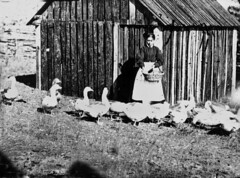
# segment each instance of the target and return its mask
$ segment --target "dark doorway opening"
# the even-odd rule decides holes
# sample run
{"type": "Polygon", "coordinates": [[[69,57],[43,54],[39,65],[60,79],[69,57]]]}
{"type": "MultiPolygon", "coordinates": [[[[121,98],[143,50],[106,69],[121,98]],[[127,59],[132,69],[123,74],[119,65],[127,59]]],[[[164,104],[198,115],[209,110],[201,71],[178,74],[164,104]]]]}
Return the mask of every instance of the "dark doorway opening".
{"type": "Polygon", "coordinates": [[[16,80],[21,83],[25,83],[24,84],[33,88],[36,88],[36,74],[32,74],[28,75],[16,76],[16,80]]]}

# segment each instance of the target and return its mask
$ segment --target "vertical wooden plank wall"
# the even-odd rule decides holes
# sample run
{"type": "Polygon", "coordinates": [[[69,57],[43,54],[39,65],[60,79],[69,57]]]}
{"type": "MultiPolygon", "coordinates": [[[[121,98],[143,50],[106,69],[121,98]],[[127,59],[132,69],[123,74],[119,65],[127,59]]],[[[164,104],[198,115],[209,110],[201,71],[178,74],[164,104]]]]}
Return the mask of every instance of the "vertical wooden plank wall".
{"type": "Polygon", "coordinates": [[[122,42],[123,40],[123,47],[124,45],[123,50],[123,62],[122,64],[128,60],[129,58],[129,31],[127,27],[124,27],[123,31],[125,31],[119,35],[124,35],[124,37],[121,36],[120,39],[120,40],[123,39],[122,42]]]}
{"type": "Polygon", "coordinates": [[[72,95],[76,96],[78,95],[82,96],[82,91],[86,85],[101,91],[95,97],[100,97],[103,88],[106,87],[110,88],[113,82],[113,56],[114,52],[113,27],[113,22],[91,22],[93,21],[85,22],[69,22],[61,21],[51,22],[43,21],[41,28],[41,35],[46,36],[46,38],[42,38],[41,44],[42,46],[41,50],[42,58],[41,64],[42,66],[42,89],[48,90],[51,85],[52,80],[56,77],[60,78],[63,83],[63,92],[68,95],[72,95]]]}
{"type": "Polygon", "coordinates": [[[60,24],[61,32],[60,32],[61,48],[61,54],[62,70],[62,74],[64,74],[66,75],[62,75],[62,91],[65,95],[67,87],[67,74],[66,76],[67,72],[66,57],[66,23],[62,22],[60,24]]]}
{"type": "Polygon", "coordinates": [[[206,66],[206,76],[205,89],[205,93],[204,93],[206,101],[208,99],[211,99],[212,87],[212,69],[211,71],[212,67],[212,45],[213,47],[212,40],[213,36],[211,35],[212,33],[212,31],[209,31],[207,35],[208,45],[207,43],[206,52],[206,60],[207,62],[205,68],[206,66]]]}
{"type": "MultiPolygon", "coordinates": [[[[93,56],[93,61],[94,67],[93,65],[94,69],[93,67],[94,73],[93,77],[94,83],[93,90],[96,91],[98,91],[98,82],[95,81],[98,81],[98,24],[97,22],[93,22],[93,44],[94,48],[93,51],[94,49],[93,56]]],[[[96,97],[95,95],[94,97],[96,97]]]]}
{"type": "Polygon", "coordinates": [[[117,0],[112,0],[112,17],[114,22],[119,22],[120,16],[120,9],[121,1],[117,0]]]}
{"type": "Polygon", "coordinates": [[[234,65],[236,62],[236,57],[231,55],[236,52],[236,47],[232,46],[237,44],[233,40],[234,33],[229,30],[220,30],[222,31],[213,30],[206,32],[207,31],[194,30],[187,33],[183,29],[183,31],[176,33],[169,31],[164,31],[164,41],[163,49],[165,61],[164,67],[165,71],[165,75],[163,79],[169,82],[169,85],[164,85],[166,92],[166,99],[173,104],[178,100],[185,99],[189,99],[190,95],[193,94],[197,102],[205,101],[211,99],[219,101],[228,94],[235,88],[234,79],[234,65]],[[235,61],[232,59],[235,58],[235,61]]]}
{"type": "Polygon", "coordinates": [[[180,39],[176,42],[178,43],[177,57],[178,55],[177,60],[177,71],[178,79],[177,81],[178,85],[176,86],[177,92],[177,96],[178,94],[177,98],[181,99],[182,97],[181,98],[182,90],[182,77],[183,79],[182,75],[183,63],[182,56],[183,48],[182,50],[183,46],[183,33],[180,31],[178,31],[177,35],[177,39],[180,39]]]}
{"type": "Polygon", "coordinates": [[[88,36],[87,41],[87,45],[88,43],[87,47],[88,51],[87,49],[87,59],[86,59],[88,63],[88,76],[85,76],[89,78],[89,83],[88,85],[93,87],[94,89],[94,82],[93,78],[95,71],[94,72],[93,55],[93,47],[94,49],[93,42],[93,25],[90,21],[90,23],[87,23],[87,32],[88,30],[87,38],[88,36]]]}
{"type": "Polygon", "coordinates": [[[48,72],[47,61],[48,59],[46,53],[47,55],[47,30],[48,26],[47,28],[47,23],[46,21],[42,21],[41,28],[40,26],[41,30],[41,85],[42,83],[41,88],[42,90],[46,90],[50,89],[48,87],[48,82],[45,81],[48,81],[48,72]]]}
{"type": "Polygon", "coordinates": [[[56,77],[60,79],[61,79],[62,75],[62,66],[61,57],[62,59],[61,54],[61,49],[60,32],[61,28],[60,27],[60,22],[55,22],[54,25],[54,50],[53,54],[55,62],[55,66],[54,67],[55,73],[54,78],[56,77]]]}
{"type": "Polygon", "coordinates": [[[109,88],[110,88],[113,82],[113,25],[111,21],[105,23],[105,55],[105,59],[109,59],[107,60],[105,60],[105,69],[106,71],[105,76],[108,76],[106,77],[105,78],[105,86],[109,88]]]}
{"type": "Polygon", "coordinates": [[[63,84],[63,93],[67,95],[77,95],[82,96],[82,91],[84,87],[88,85],[94,88],[97,92],[96,97],[100,97],[103,87],[107,86],[109,89],[113,82],[113,51],[114,47],[113,30],[114,22],[120,22],[120,19],[124,19],[125,23],[128,18],[128,8],[129,0],[116,1],[108,0],[81,0],[77,1],[54,1],[47,10],[47,15],[43,21],[41,27],[42,40],[41,43],[43,47],[41,50],[41,56],[42,60],[40,65],[42,70],[41,74],[42,76],[42,89],[48,90],[54,77],[57,77],[61,79],[63,84]]]}
{"type": "Polygon", "coordinates": [[[83,39],[82,37],[83,43],[82,42],[83,46],[83,56],[82,54],[83,58],[83,76],[82,81],[84,84],[84,86],[89,86],[89,78],[86,76],[89,74],[88,59],[88,37],[87,22],[86,24],[84,21],[82,30],[83,32],[83,39]]]}
{"type": "Polygon", "coordinates": [[[233,38],[232,45],[233,47],[232,52],[233,56],[232,57],[233,65],[232,70],[233,68],[232,77],[232,91],[235,91],[236,85],[236,70],[237,58],[236,54],[237,56],[237,39],[238,41],[237,31],[235,28],[233,31],[233,38]]]}
{"type": "Polygon", "coordinates": [[[183,31],[182,40],[182,57],[181,55],[182,69],[181,74],[182,78],[181,85],[182,83],[181,88],[181,99],[184,99],[185,97],[185,95],[186,91],[185,93],[186,83],[187,85],[186,80],[186,62],[187,54],[186,56],[187,49],[186,51],[187,47],[187,32],[185,31],[183,31]]]}
{"type": "Polygon", "coordinates": [[[202,50],[203,48],[202,61],[202,76],[203,74],[202,81],[202,86],[201,84],[202,92],[202,101],[205,101],[206,96],[207,84],[207,77],[210,75],[207,75],[207,66],[209,65],[207,65],[209,61],[208,60],[209,46],[210,42],[209,44],[209,38],[207,34],[207,32],[203,32],[203,45],[202,50]]]}
{"type": "Polygon", "coordinates": [[[47,15],[46,19],[50,20],[54,20],[73,21],[92,21],[90,20],[97,21],[105,21],[120,22],[125,24],[129,23],[130,24],[145,24],[144,17],[144,13],[140,11],[136,7],[135,0],[78,0],[76,1],[54,1],[47,10],[47,15]],[[130,8],[129,4],[132,4],[131,8],[130,8]],[[131,21],[130,18],[130,12],[131,14],[131,21]]]}
{"type": "Polygon", "coordinates": [[[65,27],[66,31],[65,38],[65,44],[66,42],[65,50],[66,54],[65,52],[66,57],[65,55],[65,60],[66,74],[65,72],[66,78],[66,82],[65,80],[67,87],[65,89],[67,95],[72,95],[72,89],[71,85],[72,87],[71,76],[72,78],[71,73],[71,54],[70,47],[71,49],[70,38],[71,38],[70,31],[70,29],[71,31],[70,26],[72,24],[66,23],[65,27]]]}
{"type": "Polygon", "coordinates": [[[228,34],[228,51],[227,49],[228,53],[227,51],[228,55],[228,65],[227,80],[227,94],[231,93],[232,91],[232,84],[233,80],[232,82],[233,65],[233,53],[232,55],[233,47],[233,32],[230,30],[229,29],[227,36],[228,34]]]}
{"type": "Polygon", "coordinates": [[[170,67],[170,61],[171,55],[170,57],[171,51],[170,53],[171,45],[171,41],[172,31],[169,31],[167,30],[162,33],[164,33],[163,44],[163,49],[164,65],[163,67],[165,74],[163,77],[163,85],[165,96],[167,101],[170,101],[170,86],[171,82],[169,82],[170,78],[170,70],[168,70],[170,67]]]}
{"type": "Polygon", "coordinates": [[[97,68],[98,67],[98,96],[101,96],[101,92],[102,92],[105,81],[105,78],[103,77],[101,77],[105,75],[105,71],[104,54],[104,41],[103,43],[104,37],[104,26],[103,22],[99,22],[98,27],[98,59],[97,64],[98,64],[97,68]]]}
{"type": "Polygon", "coordinates": [[[83,60],[83,23],[80,21],[81,22],[77,23],[77,28],[78,26],[77,31],[77,65],[78,73],[77,71],[78,89],[78,96],[83,96],[83,92],[82,89],[83,89],[85,85],[82,79],[84,78],[83,60]]]}
{"type": "Polygon", "coordinates": [[[78,72],[77,65],[78,61],[77,54],[77,28],[76,30],[77,24],[75,23],[71,23],[70,26],[70,48],[71,64],[71,78],[72,94],[70,95],[77,96],[78,96],[78,89],[79,91],[78,82],[78,75],[77,77],[78,72]]]}
{"type": "Polygon", "coordinates": [[[177,98],[175,97],[177,97],[176,88],[176,82],[177,78],[175,77],[177,77],[176,72],[176,64],[177,58],[176,54],[177,44],[177,33],[175,30],[173,33],[173,44],[172,49],[171,51],[172,55],[170,60],[172,65],[171,66],[171,74],[172,72],[171,79],[171,91],[170,100],[170,104],[174,104],[177,98]]]}
{"type": "Polygon", "coordinates": [[[53,39],[53,35],[54,25],[51,21],[49,24],[48,22],[48,28],[47,47],[47,51],[48,67],[48,88],[50,88],[53,79],[55,74],[54,67],[55,60],[54,62],[53,58],[54,46],[53,39]]]}

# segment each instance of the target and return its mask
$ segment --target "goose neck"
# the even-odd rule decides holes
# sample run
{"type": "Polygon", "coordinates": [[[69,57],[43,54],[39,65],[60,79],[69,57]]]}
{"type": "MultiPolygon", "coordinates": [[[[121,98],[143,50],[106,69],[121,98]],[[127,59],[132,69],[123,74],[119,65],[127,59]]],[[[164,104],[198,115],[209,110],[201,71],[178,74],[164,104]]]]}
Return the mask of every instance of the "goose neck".
{"type": "Polygon", "coordinates": [[[84,91],[83,96],[84,100],[88,100],[89,99],[88,96],[88,92],[86,91],[84,91]]]}
{"type": "Polygon", "coordinates": [[[11,83],[11,88],[15,88],[16,86],[16,80],[12,80],[11,83]]]}
{"type": "Polygon", "coordinates": [[[102,98],[102,103],[106,105],[110,105],[110,103],[107,97],[108,96],[103,95],[102,98]]]}
{"type": "Polygon", "coordinates": [[[56,94],[56,90],[51,90],[50,93],[51,98],[57,98],[56,94]]]}

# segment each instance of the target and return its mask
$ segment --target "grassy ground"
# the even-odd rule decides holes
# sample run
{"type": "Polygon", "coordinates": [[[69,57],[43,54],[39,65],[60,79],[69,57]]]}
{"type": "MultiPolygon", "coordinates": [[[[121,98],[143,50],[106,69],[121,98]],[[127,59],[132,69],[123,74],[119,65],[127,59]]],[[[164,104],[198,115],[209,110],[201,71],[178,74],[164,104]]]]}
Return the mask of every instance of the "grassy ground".
{"type": "Polygon", "coordinates": [[[104,118],[102,126],[97,125],[95,121],[88,118],[80,120],[77,116],[70,114],[72,110],[69,101],[70,97],[64,97],[59,108],[54,110],[54,117],[39,112],[41,98],[47,93],[26,86],[20,83],[16,83],[27,103],[15,103],[1,106],[0,173],[1,176],[9,176],[11,171],[13,176],[17,172],[36,177],[53,177],[57,176],[61,177],[118,178],[155,178],[204,177],[208,177],[212,178],[221,177],[240,177],[240,131],[227,136],[223,136],[209,133],[208,131],[196,128],[188,124],[184,124],[180,125],[176,128],[167,127],[163,126],[159,127],[153,123],[141,123],[136,127],[129,123],[111,122],[108,118],[104,118]]]}

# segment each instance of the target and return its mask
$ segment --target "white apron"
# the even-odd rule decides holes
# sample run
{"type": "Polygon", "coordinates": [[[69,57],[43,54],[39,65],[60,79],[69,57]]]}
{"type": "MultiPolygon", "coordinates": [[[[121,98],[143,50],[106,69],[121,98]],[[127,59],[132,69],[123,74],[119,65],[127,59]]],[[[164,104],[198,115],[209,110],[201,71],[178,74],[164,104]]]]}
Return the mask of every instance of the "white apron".
{"type": "MultiPolygon", "coordinates": [[[[134,83],[132,98],[133,100],[148,101],[160,101],[165,100],[165,99],[162,86],[162,80],[161,80],[158,82],[150,82],[146,80],[145,79],[142,73],[143,68],[142,70],[140,67],[136,75],[136,77],[134,83]]],[[[147,71],[151,69],[154,63],[155,62],[144,62],[145,67],[144,68],[145,71],[147,71]]],[[[158,68],[154,68],[154,70],[159,70],[158,68]]]]}

